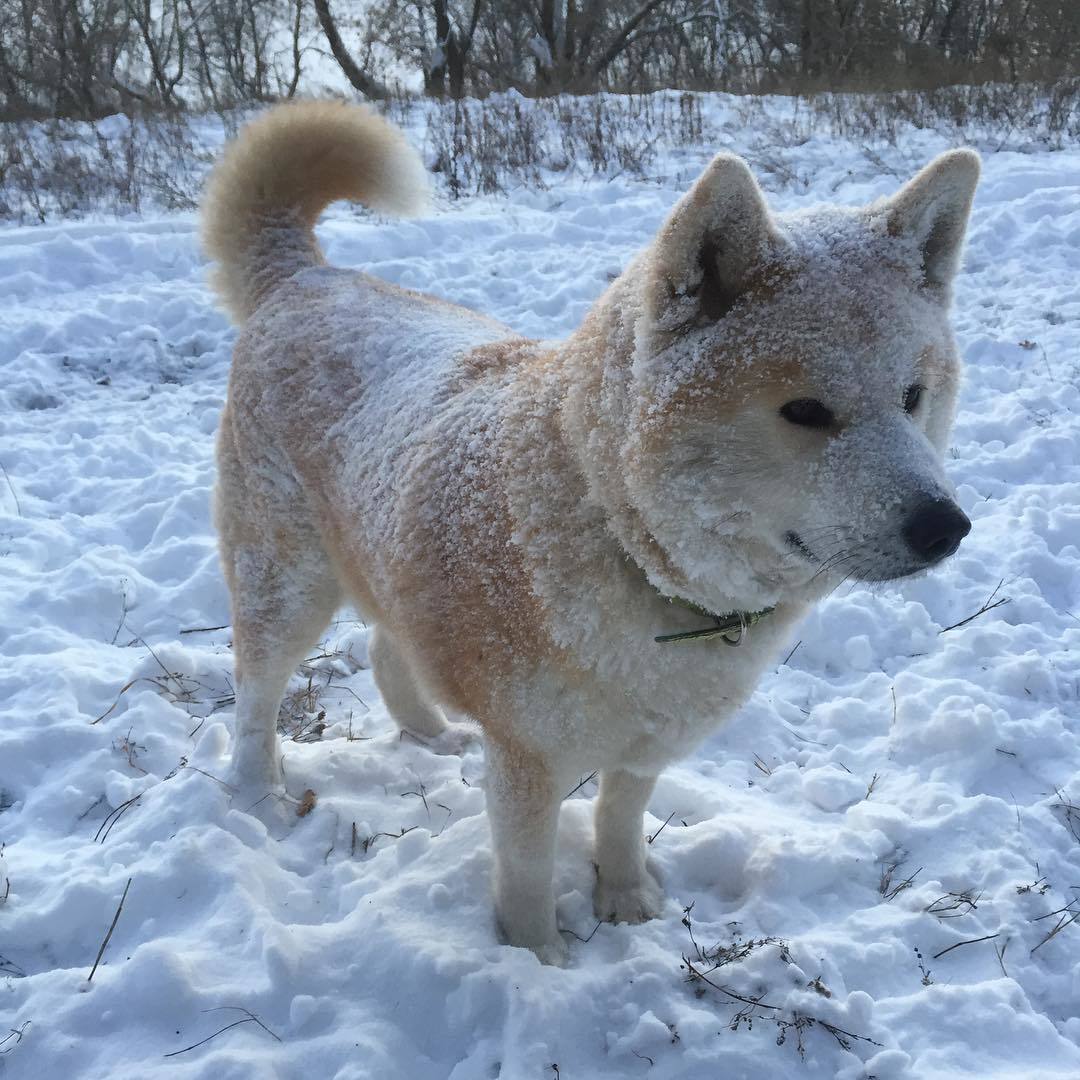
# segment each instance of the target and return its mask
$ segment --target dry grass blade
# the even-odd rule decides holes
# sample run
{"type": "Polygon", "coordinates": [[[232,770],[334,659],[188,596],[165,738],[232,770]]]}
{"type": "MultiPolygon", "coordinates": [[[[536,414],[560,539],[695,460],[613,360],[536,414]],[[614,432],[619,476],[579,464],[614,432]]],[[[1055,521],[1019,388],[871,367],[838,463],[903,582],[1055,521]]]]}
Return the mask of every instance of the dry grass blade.
{"type": "Polygon", "coordinates": [[[5,1054],[9,1053],[22,1041],[26,1028],[30,1026],[31,1021],[25,1021],[16,1028],[11,1028],[9,1034],[0,1040],[0,1054],[5,1054]],[[10,1046],[5,1045],[15,1038],[15,1042],[10,1046]]]}
{"type": "Polygon", "coordinates": [[[203,775],[212,780],[228,791],[234,791],[233,787],[218,777],[196,766],[191,765],[187,763],[186,759],[182,759],[180,768],[186,769],[203,775]]]}
{"type": "Polygon", "coordinates": [[[141,792],[121,804],[109,813],[103,821],[94,837],[95,842],[104,843],[109,833],[123,814],[143,796],[141,792]]]}
{"type": "Polygon", "coordinates": [[[219,1011],[223,1009],[232,1009],[246,1013],[243,1018],[226,1025],[205,1038],[183,1049],[165,1054],[164,1057],[168,1058],[181,1055],[207,1043],[227,1031],[238,1026],[249,1023],[254,1023],[265,1031],[278,1042],[282,1041],[280,1037],[270,1029],[254,1014],[245,1008],[233,1006],[225,1006],[218,1009],[203,1010],[206,1012],[219,1011]]]}
{"type": "Polygon", "coordinates": [[[936,915],[940,919],[961,917],[977,909],[978,901],[981,897],[981,893],[972,896],[968,891],[961,892],[949,892],[932,901],[924,910],[928,913],[936,915]]]}
{"type": "Polygon", "coordinates": [[[741,995],[727,987],[715,982],[709,978],[708,974],[698,969],[690,959],[684,955],[683,960],[685,967],[689,973],[688,977],[691,982],[699,980],[729,997],[752,1007],[774,1011],[779,1011],[781,1007],[764,1002],[759,998],[752,998],[741,995]]]}
{"type": "Polygon", "coordinates": [[[97,724],[111,714],[117,707],[123,694],[139,681],[145,677],[138,677],[131,680],[121,688],[112,704],[107,710],[92,721],[91,726],[97,724]]]}
{"type": "Polygon", "coordinates": [[[132,739],[132,728],[129,727],[128,732],[123,736],[114,741],[114,745],[117,750],[125,755],[129,767],[146,776],[148,771],[142,767],[136,760],[140,751],[144,751],[148,748],[132,739]]]}
{"type": "Polygon", "coordinates": [[[407,827],[402,827],[398,834],[382,831],[377,832],[364,839],[360,844],[362,853],[366,854],[379,838],[400,839],[418,827],[416,826],[411,826],[407,827]]]}
{"type": "Polygon", "coordinates": [[[25,971],[13,961],[0,954],[0,975],[22,978],[26,975],[25,971]]]}
{"type": "Polygon", "coordinates": [[[590,782],[595,779],[598,775],[596,771],[593,772],[582,778],[574,788],[564,796],[564,801],[570,798],[590,782]]]}
{"type": "Polygon", "coordinates": [[[564,931],[583,943],[588,943],[603,924],[603,920],[599,920],[596,924],[591,932],[585,937],[583,937],[571,929],[568,928],[564,931]]]}
{"type": "Polygon", "coordinates": [[[658,830],[654,834],[647,836],[647,843],[651,845],[667,826],[675,815],[676,811],[673,810],[664,821],[658,830]]]}
{"type": "Polygon", "coordinates": [[[418,781],[417,786],[418,790],[412,790],[401,792],[399,797],[414,797],[419,799],[423,805],[429,823],[431,819],[431,811],[426,796],[426,788],[422,781],[418,781]]]}
{"type": "Polygon", "coordinates": [[[447,817],[443,824],[440,828],[438,832],[433,835],[437,839],[444,832],[454,814],[454,810],[450,807],[442,803],[436,803],[435,805],[447,813],[447,817]]]}
{"type": "Polygon", "coordinates": [[[938,959],[955,949],[963,946],[998,938],[999,933],[995,933],[983,936],[978,938],[965,940],[955,943],[948,947],[933,955],[932,959],[938,959]]]}
{"type": "Polygon", "coordinates": [[[1066,826],[1074,840],[1080,842],[1080,807],[1066,800],[1060,790],[1055,789],[1058,801],[1052,808],[1064,812],[1066,826]]]}
{"type": "MultiPolygon", "coordinates": [[[[2,893],[0,893],[0,904],[6,904],[10,895],[11,884],[10,877],[5,874],[3,880],[3,884],[2,893]]],[[[6,845],[0,841],[0,857],[2,859],[6,845]]],[[[4,957],[0,956],[0,970],[2,970],[3,958],[4,957]]]]}
{"type": "Polygon", "coordinates": [[[963,626],[991,610],[1012,601],[1010,597],[1004,597],[994,600],[1004,581],[1002,578],[984,604],[974,613],[966,618],[939,631],[939,635],[949,631],[963,626]]]}
{"type": "Polygon", "coordinates": [[[6,482],[10,491],[15,504],[17,516],[21,518],[22,516],[21,506],[13,484],[9,475],[4,465],[0,462],[0,471],[2,471],[6,482]]]}
{"type": "Polygon", "coordinates": [[[1009,977],[1004,964],[1004,954],[1011,939],[1007,938],[999,948],[995,944],[995,951],[1003,976],[1007,978],[1009,977]]]}
{"type": "Polygon", "coordinates": [[[893,875],[902,864],[902,859],[883,867],[882,874],[879,883],[879,891],[886,902],[892,901],[903,891],[911,887],[915,879],[923,868],[921,867],[914,871],[911,875],[894,886],[892,882],[893,875]]]}
{"type": "Polygon", "coordinates": [[[1038,921],[1056,916],[1058,920],[1054,926],[1038,944],[1030,950],[1030,956],[1040,948],[1059,934],[1080,917],[1080,909],[1074,908],[1076,904],[1080,903],[1080,899],[1074,899],[1063,907],[1038,917],[1033,921],[1038,921]]]}
{"type": "Polygon", "coordinates": [[[111,923],[98,951],[92,968],[88,976],[87,980],[88,984],[92,979],[100,962],[117,924],[132,881],[130,877],[126,884],[121,898],[111,923]]]}
{"type": "MultiPolygon", "coordinates": [[[[1040,896],[1044,894],[1051,888],[1050,884],[1045,877],[1041,876],[1034,881],[1033,883],[1015,886],[1017,894],[1025,894],[1036,890],[1040,896]]],[[[1036,863],[1036,869],[1038,872],[1038,866],[1036,863]]]]}
{"type": "MultiPolygon", "coordinates": [[[[684,909],[683,925],[687,928],[697,956],[694,960],[684,954],[681,959],[689,982],[708,986],[739,1006],[727,1024],[729,1030],[738,1031],[743,1025],[752,1030],[755,1021],[776,1024],[777,1032],[776,1045],[783,1045],[791,1032],[795,1034],[795,1045],[800,1057],[805,1058],[804,1032],[814,1027],[820,1027],[831,1035],[845,1049],[849,1049],[852,1043],[858,1041],[877,1046],[882,1045],[867,1036],[850,1032],[816,1016],[787,1009],[764,1000],[767,990],[756,993],[741,993],[711,977],[721,967],[736,965],[764,946],[773,945],[779,949],[779,959],[788,966],[794,962],[785,941],[770,937],[743,941],[736,939],[728,945],[717,945],[710,949],[703,949],[694,937],[690,915],[694,904],[684,909]]],[[[833,995],[818,976],[805,984],[823,997],[829,998],[833,995]]],[[[697,992],[700,998],[706,991],[699,985],[697,992]]]]}
{"type": "Polygon", "coordinates": [[[155,651],[141,635],[135,634],[133,640],[147,650],[155,662],[161,669],[163,676],[167,682],[175,683],[177,689],[177,693],[181,696],[188,692],[181,681],[181,676],[174,672],[170,671],[155,651]]]}

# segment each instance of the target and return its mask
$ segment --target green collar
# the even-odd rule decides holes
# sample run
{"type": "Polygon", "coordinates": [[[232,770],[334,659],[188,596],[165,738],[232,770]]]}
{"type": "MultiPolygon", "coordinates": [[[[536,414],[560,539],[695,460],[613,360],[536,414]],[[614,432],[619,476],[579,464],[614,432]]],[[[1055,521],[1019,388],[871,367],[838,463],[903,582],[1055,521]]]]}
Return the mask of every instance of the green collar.
{"type": "Polygon", "coordinates": [[[713,625],[697,630],[656,636],[653,641],[663,644],[679,643],[710,640],[719,637],[727,645],[738,646],[743,642],[747,629],[773,612],[775,607],[767,607],[758,611],[750,612],[739,611],[718,615],[684,598],[660,594],[670,603],[678,605],[703,618],[710,619],[713,625]]]}

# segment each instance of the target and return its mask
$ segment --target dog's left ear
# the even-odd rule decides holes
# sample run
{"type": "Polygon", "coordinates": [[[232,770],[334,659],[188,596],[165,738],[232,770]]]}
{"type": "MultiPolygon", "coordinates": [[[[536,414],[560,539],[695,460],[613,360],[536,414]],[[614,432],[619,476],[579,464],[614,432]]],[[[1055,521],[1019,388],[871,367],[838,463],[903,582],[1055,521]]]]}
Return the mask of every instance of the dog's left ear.
{"type": "Polygon", "coordinates": [[[658,329],[669,332],[698,319],[719,319],[746,289],[752,273],[764,264],[772,247],[780,242],[760,189],[744,160],[731,154],[718,154],[692,188],[676,205],[653,242],[649,272],[646,282],[646,314],[658,329]]]}
{"type": "Polygon", "coordinates": [[[943,153],[923,169],[884,205],[890,235],[913,237],[920,248],[925,282],[948,293],[948,288],[958,268],[966,226],[980,172],[980,160],[975,152],[964,148],[943,153]]]}

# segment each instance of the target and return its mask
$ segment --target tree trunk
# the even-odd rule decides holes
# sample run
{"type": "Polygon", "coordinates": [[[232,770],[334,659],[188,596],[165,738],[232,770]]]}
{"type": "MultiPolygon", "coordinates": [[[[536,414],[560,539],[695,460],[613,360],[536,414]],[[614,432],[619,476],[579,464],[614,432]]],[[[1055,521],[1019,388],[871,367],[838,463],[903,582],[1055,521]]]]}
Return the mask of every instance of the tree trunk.
{"type": "Polygon", "coordinates": [[[438,58],[425,75],[425,90],[428,95],[440,98],[446,95],[446,80],[450,42],[452,34],[447,4],[447,0],[433,0],[432,6],[435,19],[435,33],[438,58]]]}
{"type": "Polygon", "coordinates": [[[348,51],[341,38],[329,9],[329,0],[314,0],[314,6],[323,30],[334,56],[350,83],[357,91],[369,98],[376,99],[386,99],[390,93],[381,83],[365,74],[356,63],[348,51]]]}

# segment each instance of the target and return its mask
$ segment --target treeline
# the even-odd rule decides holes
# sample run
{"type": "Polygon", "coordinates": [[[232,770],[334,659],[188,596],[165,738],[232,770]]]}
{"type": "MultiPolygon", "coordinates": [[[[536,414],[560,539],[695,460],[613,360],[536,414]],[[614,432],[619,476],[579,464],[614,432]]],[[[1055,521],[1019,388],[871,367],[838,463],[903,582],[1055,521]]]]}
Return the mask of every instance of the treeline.
{"type": "Polygon", "coordinates": [[[0,120],[34,117],[94,118],[119,111],[228,107],[308,92],[333,75],[368,98],[387,98],[413,87],[432,97],[460,98],[513,89],[529,96],[610,91],[640,93],[662,88],[801,93],[823,90],[925,89],[961,83],[1055,81],[1080,69],[1080,0],[386,0],[363,4],[332,0],[0,0],[0,120]]]}

